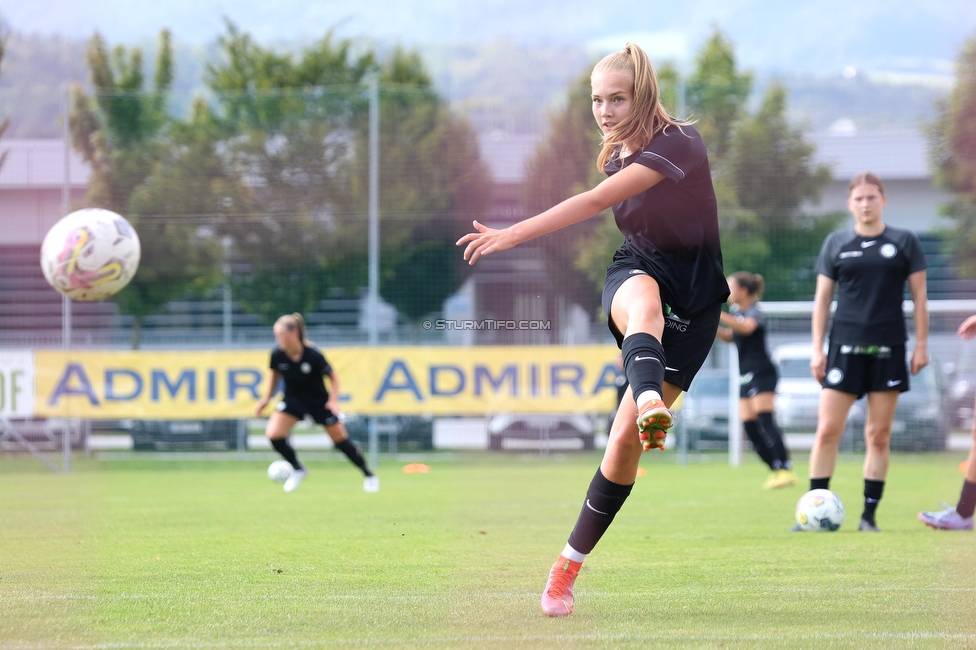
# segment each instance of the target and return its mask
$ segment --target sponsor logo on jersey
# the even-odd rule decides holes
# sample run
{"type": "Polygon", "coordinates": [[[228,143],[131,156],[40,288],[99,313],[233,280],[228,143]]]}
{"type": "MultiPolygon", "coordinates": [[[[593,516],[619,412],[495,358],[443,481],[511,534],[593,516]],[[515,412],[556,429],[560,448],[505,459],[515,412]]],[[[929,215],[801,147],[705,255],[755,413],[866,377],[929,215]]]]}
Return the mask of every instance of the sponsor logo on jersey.
{"type": "Polygon", "coordinates": [[[278,365],[278,369],[283,371],[289,369],[290,365],[291,364],[285,363],[279,363],[278,365]]]}
{"type": "Polygon", "coordinates": [[[863,256],[863,251],[849,251],[841,252],[838,257],[841,259],[854,258],[863,256]]]}
{"type": "Polygon", "coordinates": [[[301,372],[305,374],[307,374],[311,372],[311,365],[307,362],[303,362],[300,367],[301,372]]]}
{"type": "Polygon", "coordinates": [[[687,332],[691,321],[690,319],[684,319],[679,317],[672,312],[667,314],[666,318],[665,327],[668,329],[675,330],[681,332],[687,332]]]}
{"type": "Polygon", "coordinates": [[[877,244],[877,240],[870,240],[872,241],[867,241],[861,242],[860,246],[861,246],[862,249],[868,248],[877,244]]]}
{"type": "Polygon", "coordinates": [[[835,385],[840,383],[843,380],[844,374],[840,369],[835,367],[835,368],[830,369],[826,375],[826,379],[827,383],[835,385]]]}
{"type": "Polygon", "coordinates": [[[886,243],[879,249],[879,253],[884,257],[888,259],[893,258],[897,253],[897,248],[894,244],[886,243]]]}

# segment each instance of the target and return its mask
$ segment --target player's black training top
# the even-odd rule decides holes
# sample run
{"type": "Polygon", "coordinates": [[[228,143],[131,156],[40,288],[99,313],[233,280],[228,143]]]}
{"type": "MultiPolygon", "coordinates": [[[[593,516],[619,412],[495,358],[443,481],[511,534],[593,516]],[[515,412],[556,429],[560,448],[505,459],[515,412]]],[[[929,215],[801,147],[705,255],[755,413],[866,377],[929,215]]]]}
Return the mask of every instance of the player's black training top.
{"type": "Polygon", "coordinates": [[[295,362],[280,348],[276,347],[271,353],[270,368],[279,372],[284,380],[285,390],[285,399],[293,398],[305,403],[323,404],[328,400],[329,394],[324,384],[323,377],[332,373],[332,368],[321,352],[309,346],[305,346],[300,361],[295,362]]]}
{"type": "Polygon", "coordinates": [[[663,299],[678,315],[690,317],[725,300],[729,294],[727,282],[724,276],[717,215],[717,204],[712,182],[706,148],[697,130],[690,126],[669,126],[665,131],[657,134],[647,146],[625,158],[623,166],[618,158],[607,164],[606,173],[612,175],[631,163],[641,164],[664,175],[665,179],[641,194],[629,198],[613,207],[616,224],[625,237],[624,245],[615,253],[614,260],[637,256],[653,271],[652,275],[661,286],[663,299]]]}
{"type": "Polygon", "coordinates": [[[908,337],[902,307],[906,282],[910,274],[926,269],[926,260],[917,235],[912,231],[886,226],[882,234],[876,237],[862,237],[852,230],[832,233],[825,240],[816,265],[816,272],[834,280],[837,286],[837,306],[830,332],[830,341],[851,345],[902,345],[908,337]]]}
{"type": "Polygon", "coordinates": [[[734,316],[740,322],[750,318],[756,320],[758,325],[751,335],[744,335],[733,330],[733,340],[737,348],[740,375],[752,372],[775,371],[775,367],[768,354],[766,346],[766,334],[763,314],[756,304],[752,304],[747,308],[734,316]]]}

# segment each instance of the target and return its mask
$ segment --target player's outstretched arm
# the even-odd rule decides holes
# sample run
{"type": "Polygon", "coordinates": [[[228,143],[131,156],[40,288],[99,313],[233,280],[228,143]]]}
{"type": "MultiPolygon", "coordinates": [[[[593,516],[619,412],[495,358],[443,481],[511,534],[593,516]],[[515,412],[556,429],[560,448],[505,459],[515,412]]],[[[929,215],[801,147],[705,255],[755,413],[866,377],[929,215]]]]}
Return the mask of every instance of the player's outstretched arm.
{"type": "Polygon", "coordinates": [[[966,319],[960,326],[957,332],[960,337],[968,340],[976,337],[976,314],[966,319]]]}
{"type": "Polygon", "coordinates": [[[465,246],[463,258],[473,265],[481,256],[510,249],[521,243],[592,217],[615,205],[652,187],[665,178],[661,173],[639,164],[632,164],[607,179],[594,188],[571,197],[542,213],[504,229],[492,229],[476,221],[473,226],[477,232],[466,234],[457,241],[458,246],[465,246]]]}

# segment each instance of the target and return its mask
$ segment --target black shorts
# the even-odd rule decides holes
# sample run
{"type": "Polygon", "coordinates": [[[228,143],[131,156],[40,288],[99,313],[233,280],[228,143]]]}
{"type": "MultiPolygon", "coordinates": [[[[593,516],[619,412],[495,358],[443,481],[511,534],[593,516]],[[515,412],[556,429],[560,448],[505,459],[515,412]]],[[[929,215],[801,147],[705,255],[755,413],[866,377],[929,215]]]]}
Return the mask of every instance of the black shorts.
{"type": "Polygon", "coordinates": [[[771,392],[775,392],[776,386],[778,382],[778,376],[774,367],[770,369],[747,373],[740,376],[740,399],[750,398],[762,393],[771,392]]]}
{"type": "MultiPolygon", "coordinates": [[[[702,366],[714,342],[723,302],[718,302],[712,307],[690,317],[673,313],[665,306],[665,326],[661,342],[666,354],[665,381],[687,391],[693,379],[702,366]]],[[[625,281],[637,273],[647,273],[636,260],[624,259],[614,262],[608,267],[603,291],[602,302],[610,330],[616,340],[618,348],[622,346],[623,336],[612,321],[610,309],[614,294],[625,281]]],[[[662,304],[666,298],[662,295],[662,304]]]]}
{"type": "Polygon", "coordinates": [[[319,404],[313,403],[306,403],[295,398],[287,396],[276,405],[276,410],[293,416],[300,420],[304,419],[306,414],[311,415],[312,419],[317,423],[324,426],[330,426],[339,422],[339,417],[329,409],[325,407],[324,403],[319,404]]]}
{"type": "Polygon", "coordinates": [[[855,395],[859,398],[869,392],[894,391],[904,392],[909,390],[909,376],[904,345],[894,346],[852,346],[831,342],[829,346],[827,358],[827,370],[823,384],[824,387],[855,395]]]}

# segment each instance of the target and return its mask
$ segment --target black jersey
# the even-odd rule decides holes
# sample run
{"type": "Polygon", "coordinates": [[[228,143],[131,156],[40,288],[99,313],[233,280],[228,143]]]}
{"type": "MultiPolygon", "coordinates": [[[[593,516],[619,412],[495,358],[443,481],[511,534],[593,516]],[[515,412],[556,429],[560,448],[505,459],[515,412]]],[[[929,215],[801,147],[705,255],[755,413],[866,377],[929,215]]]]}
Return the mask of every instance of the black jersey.
{"type": "Polygon", "coordinates": [[[332,373],[332,368],[322,353],[311,347],[305,346],[301,359],[297,362],[293,361],[281,348],[275,348],[271,353],[270,368],[279,372],[284,380],[286,402],[289,397],[307,403],[323,404],[328,400],[329,394],[324,384],[323,377],[332,373]]]}
{"type": "Polygon", "coordinates": [[[735,315],[736,320],[743,321],[750,318],[755,319],[758,325],[751,335],[744,335],[733,330],[733,340],[737,349],[740,374],[772,370],[776,370],[769,356],[766,346],[766,334],[763,314],[756,304],[752,305],[735,315]]]}
{"type": "Polygon", "coordinates": [[[908,337],[902,308],[907,278],[912,274],[926,268],[926,260],[917,235],[911,231],[887,226],[881,234],[875,237],[862,237],[852,230],[832,233],[825,240],[816,265],[816,272],[835,281],[837,288],[837,306],[830,332],[830,341],[850,345],[902,345],[908,337]]]}
{"type": "Polygon", "coordinates": [[[683,317],[691,317],[714,305],[725,301],[729,294],[727,282],[724,276],[717,215],[717,205],[705,146],[698,131],[690,126],[672,126],[657,134],[647,146],[623,160],[612,160],[605,170],[610,176],[627,165],[637,163],[661,173],[666,178],[646,191],[613,206],[616,224],[625,237],[624,245],[615,254],[614,260],[634,255],[644,261],[661,287],[663,301],[683,317]]]}

